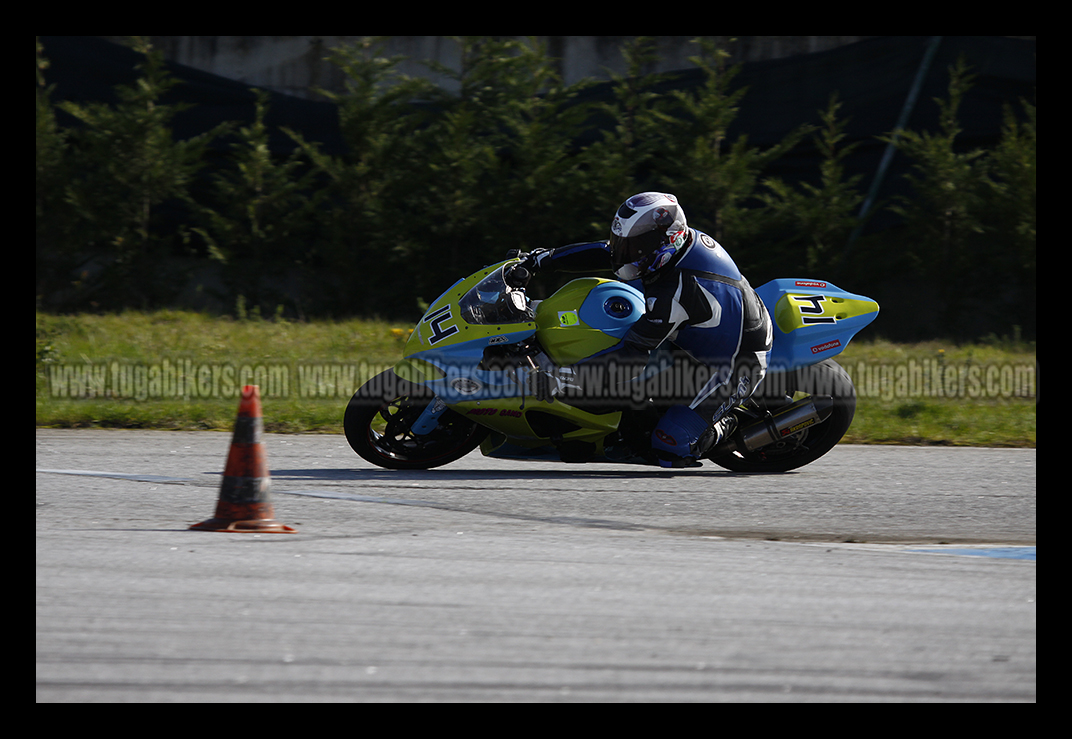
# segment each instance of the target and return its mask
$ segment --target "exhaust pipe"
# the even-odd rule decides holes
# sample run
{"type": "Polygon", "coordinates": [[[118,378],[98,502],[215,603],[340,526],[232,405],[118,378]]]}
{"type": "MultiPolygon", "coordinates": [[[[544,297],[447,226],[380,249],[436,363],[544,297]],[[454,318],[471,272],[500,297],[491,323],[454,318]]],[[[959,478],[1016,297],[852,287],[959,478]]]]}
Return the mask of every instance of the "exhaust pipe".
{"type": "Polygon", "coordinates": [[[745,427],[740,430],[739,440],[749,452],[768,445],[827,419],[832,413],[834,402],[832,396],[812,396],[796,402],[745,427]]]}

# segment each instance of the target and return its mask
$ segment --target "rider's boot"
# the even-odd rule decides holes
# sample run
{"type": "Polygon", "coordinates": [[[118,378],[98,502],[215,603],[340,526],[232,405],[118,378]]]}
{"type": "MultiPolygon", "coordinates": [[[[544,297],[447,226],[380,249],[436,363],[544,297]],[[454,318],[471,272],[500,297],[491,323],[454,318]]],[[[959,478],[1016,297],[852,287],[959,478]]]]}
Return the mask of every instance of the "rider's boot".
{"type": "Polygon", "coordinates": [[[726,414],[711,427],[707,439],[700,439],[703,446],[701,456],[714,447],[729,439],[736,431],[738,427],[738,421],[737,416],[731,412],[726,414]]]}

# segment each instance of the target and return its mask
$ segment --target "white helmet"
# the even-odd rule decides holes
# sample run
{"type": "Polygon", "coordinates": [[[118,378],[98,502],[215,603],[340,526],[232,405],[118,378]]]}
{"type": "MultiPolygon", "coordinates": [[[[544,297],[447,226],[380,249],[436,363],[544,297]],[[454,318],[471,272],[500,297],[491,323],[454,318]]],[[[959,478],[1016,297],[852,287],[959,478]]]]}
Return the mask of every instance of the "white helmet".
{"type": "Polygon", "coordinates": [[[618,209],[612,222],[610,244],[615,275],[624,280],[633,280],[655,271],[665,265],[676,252],[688,243],[689,233],[685,214],[674,195],[656,192],[645,192],[630,197],[618,209]]]}

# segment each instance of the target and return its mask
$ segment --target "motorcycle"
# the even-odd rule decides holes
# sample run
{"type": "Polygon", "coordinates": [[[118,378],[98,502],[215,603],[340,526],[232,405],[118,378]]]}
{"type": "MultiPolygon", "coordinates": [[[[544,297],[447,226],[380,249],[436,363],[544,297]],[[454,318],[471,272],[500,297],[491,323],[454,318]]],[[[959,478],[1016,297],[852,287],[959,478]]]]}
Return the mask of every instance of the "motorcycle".
{"type": "MultiPolygon", "coordinates": [[[[624,282],[595,277],[573,279],[544,300],[531,300],[526,290],[530,276],[517,257],[486,267],[454,284],[431,304],[408,338],[400,362],[366,381],[351,398],[344,415],[344,431],[351,448],[366,461],[388,469],[429,469],[456,461],[479,447],[484,456],[522,460],[655,464],[650,436],[664,410],[677,403],[687,403],[711,377],[711,371],[671,345],[655,350],[640,375],[623,383],[586,382],[583,360],[618,343],[645,311],[644,294],[624,282]],[[616,392],[586,396],[586,386],[615,387],[616,392]]],[[[755,290],[771,315],[774,339],[766,376],[752,396],[733,409],[738,429],[703,457],[730,471],[762,473],[785,472],[811,463],[831,450],[847,431],[855,413],[856,395],[850,376],[833,360],[857,333],[877,317],[878,304],[820,279],[776,279],[755,290]]]]}

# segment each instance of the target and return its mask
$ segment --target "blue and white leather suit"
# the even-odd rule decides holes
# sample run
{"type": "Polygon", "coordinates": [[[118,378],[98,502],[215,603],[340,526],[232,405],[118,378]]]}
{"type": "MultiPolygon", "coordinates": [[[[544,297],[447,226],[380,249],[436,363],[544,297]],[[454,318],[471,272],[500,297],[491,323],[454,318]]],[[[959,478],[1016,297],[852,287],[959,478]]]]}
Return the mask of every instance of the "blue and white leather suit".
{"type": "MultiPolygon", "coordinates": [[[[710,378],[687,405],[674,405],[662,416],[652,435],[651,444],[662,466],[679,466],[696,461],[711,445],[720,441],[720,422],[730,409],[752,394],[765,375],[772,339],[771,321],[766,309],[725,249],[710,236],[692,228],[689,241],[664,267],[630,284],[644,292],[646,312],[617,345],[584,362],[616,362],[621,366],[642,367],[653,350],[669,340],[707,368],[710,378]]],[[[587,272],[611,269],[611,252],[605,241],[563,246],[541,255],[538,269],[567,272],[587,272]]]]}

